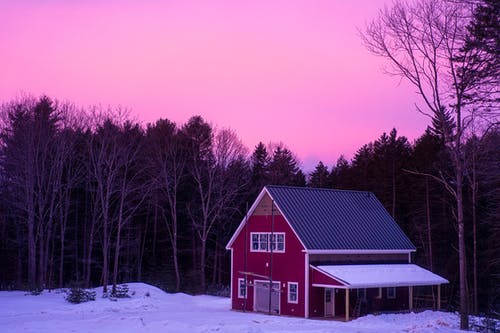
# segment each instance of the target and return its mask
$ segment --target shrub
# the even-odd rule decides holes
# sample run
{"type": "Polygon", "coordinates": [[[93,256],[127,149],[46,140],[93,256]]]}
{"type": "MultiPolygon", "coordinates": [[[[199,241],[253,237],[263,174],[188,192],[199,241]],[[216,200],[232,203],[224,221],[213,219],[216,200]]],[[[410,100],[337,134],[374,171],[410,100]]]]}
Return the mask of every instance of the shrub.
{"type": "Polygon", "coordinates": [[[85,302],[94,301],[96,296],[96,292],[91,290],[86,290],[82,288],[78,287],[73,287],[68,291],[66,296],[65,299],[69,302],[75,304],[83,303],[85,302]]]}
{"type": "Polygon", "coordinates": [[[124,285],[117,285],[115,289],[111,292],[110,296],[113,298],[130,298],[129,293],[128,295],[129,289],[127,284],[122,284],[124,285]]]}

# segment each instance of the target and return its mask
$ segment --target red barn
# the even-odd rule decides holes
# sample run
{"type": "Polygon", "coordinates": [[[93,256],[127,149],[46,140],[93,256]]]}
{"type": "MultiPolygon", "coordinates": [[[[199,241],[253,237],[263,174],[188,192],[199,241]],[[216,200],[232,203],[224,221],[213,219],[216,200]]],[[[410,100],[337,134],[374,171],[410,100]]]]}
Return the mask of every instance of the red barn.
{"type": "Polygon", "coordinates": [[[415,251],[415,247],[373,194],[369,192],[275,186],[265,186],[225,248],[231,251],[231,291],[232,309],[302,317],[341,317],[346,319],[361,312],[386,311],[412,309],[413,299],[413,287],[438,285],[438,296],[440,284],[449,283],[445,279],[411,263],[411,253],[415,251]]]}

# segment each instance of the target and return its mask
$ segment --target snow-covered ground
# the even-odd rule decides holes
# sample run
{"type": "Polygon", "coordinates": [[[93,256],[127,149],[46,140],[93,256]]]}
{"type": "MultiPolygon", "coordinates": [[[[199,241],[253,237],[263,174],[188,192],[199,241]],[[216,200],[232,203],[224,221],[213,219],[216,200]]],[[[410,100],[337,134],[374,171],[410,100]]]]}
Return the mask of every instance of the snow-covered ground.
{"type": "Polygon", "coordinates": [[[347,323],[343,322],[272,316],[254,313],[243,313],[230,310],[230,299],[208,296],[191,296],[184,294],[168,294],[155,287],[140,283],[130,283],[129,290],[130,298],[113,301],[99,297],[101,289],[97,289],[96,301],[79,304],[71,304],[65,301],[63,292],[53,291],[34,296],[19,291],[7,292],[0,292],[0,332],[48,332],[52,333],[69,332],[105,332],[118,333],[141,332],[184,332],[188,333],[207,332],[232,333],[236,332],[267,333],[285,332],[306,333],[330,333],[418,332],[458,332],[458,315],[450,313],[428,311],[416,314],[393,314],[363,317],[347,323]]]}

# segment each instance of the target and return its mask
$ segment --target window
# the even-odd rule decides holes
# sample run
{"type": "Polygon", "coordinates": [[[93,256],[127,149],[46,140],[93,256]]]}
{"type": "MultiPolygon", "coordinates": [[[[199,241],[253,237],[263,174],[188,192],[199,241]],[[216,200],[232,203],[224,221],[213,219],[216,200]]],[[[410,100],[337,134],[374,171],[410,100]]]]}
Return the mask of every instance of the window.
{"type": "Polygon", "coordinates": [[[239,278],[238,281],[238,298],[246,298],[247,292],[247,287],[245,283],[245,279],[243,278],[239,278]]]}
{"type": "Polygon", "coordinates": [[[275,234],[276,242],[275,247],[276,245],[276,250],[280,252],[284,251],[284,233],[278,233],[280,234],[275,234]]]}
{"type": "Polygon", "coordinates": [[[360,288],[362,289],[357,289],[357,295],[358,299],[365,300],[366,300],[366,289],[364,288],[360,288]]]}
{"type": "Polygon", "coordinates": [[[390,299],[395,299],[396,297],[396,288],[394,287],[388,287],[387,290],[387,298],[390,299]]]}
{"type": "Polygon", "coordinates": [[[285,252],[285,233],[277,233],[259,232],[253,233],[252,231],[251,236],[251,241],[250,248],[252,252],[270,252],[271,250],[274,252],[285,252]]]}
{"type": "Polygon", "coordinates": [[[382,288],[378,288],[378,291],[375,297],[377,299],[381,299],[382,297],[382,288]]]}
{"type": "Polygon", "coordinates": [[[253,233],[251,236],[251,242],[252,242],[251,246],[251,250],[254,251],[258,251],[259,247],[259,234],[257,234],[253,233]]]}
{"type": "Polygon", "coordinates": [[[288,282],[288,303],[298,303],[298,283],[294,282],[288,282]]]}
{"type": "Polygon", "coordinates": [[[260,243],[259,250],[262,251],[267,251],[268,247],[268,235],[265,233],[261,233],[260,235],[259,233],[260,243]]]}

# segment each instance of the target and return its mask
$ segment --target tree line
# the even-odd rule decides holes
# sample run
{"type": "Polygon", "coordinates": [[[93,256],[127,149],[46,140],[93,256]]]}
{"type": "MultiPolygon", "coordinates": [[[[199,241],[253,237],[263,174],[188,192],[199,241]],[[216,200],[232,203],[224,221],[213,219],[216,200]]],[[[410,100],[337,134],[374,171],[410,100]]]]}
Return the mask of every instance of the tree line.
{"type": "MultiPolygon", "coordinates": [[[[466,220],[466,199],[465,186],[467,175],[466,154],[467,142],[471,136],[484,136],[490,126],[498,126],[499,116],[500,38],[499,29],[500,3],[495,0],[421,0],[412,2],[396,1],[390,6],[385,6],[372,21],[367,24],[360,34],[368,51],[377,56],[383,57],[387,64],[385,70],[388,74],[398,76],[410,83],[416,90],[422,104],[416,106],[419,112],[430,117],[437,124],[445,143],[446,150],[451,159],[452,170],[450,178],[416,170],[414,174],[430,177],[439,182],[453,198],[455,207],[454,211],[458,236],[458,260],[460,307],[460,329],[468,329],[468,315],[471,309],[468,292],[468,276],[466,220]]],[[[472,166],[473,224],[473,268],[474,272],[472,310],[477,311],[477,240],[476,228],[477,180],[476,166],[472,166]]],[[[476,156],[473,151],[473,165],[476,156]]]]}
{"type": "MultiPolygon", "coordinates": [[[[120,110],[80,109],[43,96],[38,98],[26,97],[3,104],[0,110],[2,125],[0,133],[0,266],[0,282],[2,289],[18,288],[29,289],[64,287],[77,283],[87,286],[102,285],[104,293],[125,281],[143,281],[156,284],[170,291],[213,292],[229,283],[230,264],[225,245],[262,188],[269,184],[373,191],[418,248],[414,261],[450,279],[447,295],[451,309],[458,303],[457,245],[454,198],[437,180],[421,174],[441,175],[452,183],[453,163],[437,122],[413,143],[393,130],[360,148],[349,162],[342,155],[330,169],[321,162],[308,174],[303,173],[296,155],[283,144],[258,144],[251,153],[231,129],[218,129],[197,115],[180,126],[165,118],[144,126],[131,120],[120,110]]],[[[471,299],[478,299],[477,309],[486,311],[497,305],[500,280],[498,274],[500,251],[499,240],[500,194],[500,130],[494,126],[480,137],[471,135],[466,142],[464,194],[469,292],[471,299]]]]}
{"type": "Polygon", "coordinates": [[[143,126],[131,120],[122,110],[81,109],[46,97],[27,97],[5,103],[0,110],[0,235],[1,265],[0,282],[3,289],[13,286],[32,289],[66,285],[77,280],[86,285],[112,285],[113,291],[119,281],[140,280],[160,284],[168,290],[202,292],[227,283],[229,271],[228,253],[224,250],[225,244],[261,188],[267,184],[328,187],[373,191],[419,249],[414,260],[451,280],[448,290],[449,307],[460,306],[461,328],[467,328],[467,313],[498,309],[499,297],[499,189],[498,108],[499,49],[499,2],[494,0],[454,1],[421,0],[412,2],[397,1],[383,10],[359,32],[368,51],[387,60],[387,73],[403,77],[414,86],[423,104],[416,109],[429,117],[431,125],[414,143],[399,135],[395,129],[360,148],[350,161],[342,157],[330,169],[320,162],[312,173],[305,175],[292,151],[283,144],[258,144],[251,154],[231,129],[218,129],[199,116],[194,116],[182,125],[165,119],[143,126]]]}

